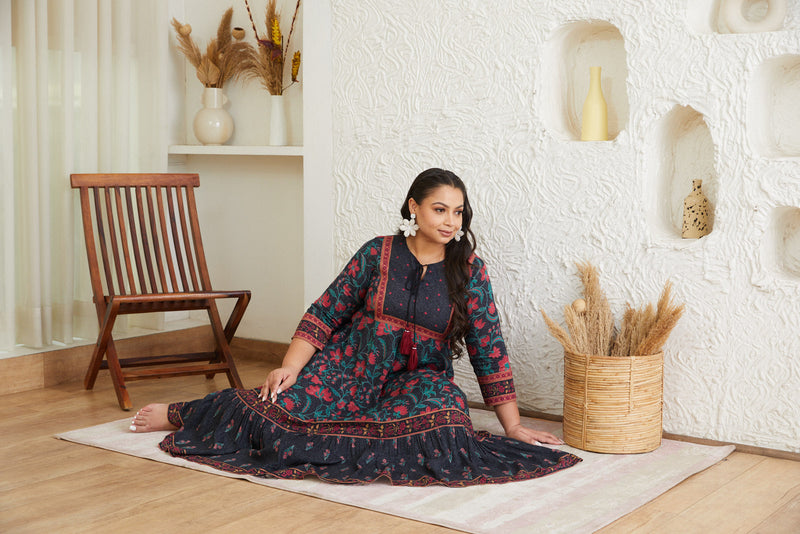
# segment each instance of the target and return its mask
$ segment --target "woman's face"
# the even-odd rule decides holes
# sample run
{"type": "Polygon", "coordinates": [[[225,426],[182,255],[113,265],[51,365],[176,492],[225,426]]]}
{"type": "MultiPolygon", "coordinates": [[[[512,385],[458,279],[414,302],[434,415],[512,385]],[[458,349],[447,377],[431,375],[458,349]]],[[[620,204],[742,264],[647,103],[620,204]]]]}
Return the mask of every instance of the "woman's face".
{"type": "Polygon", "coordinates": [[[415,237],[445,245],[455,236],[456,231],[462,227],[462,215],[464,207],[463,195],[460,189],[446,185],[442,185],[434,190],[418,204],[413,198],[409,200],[409,211],[416,215],[416,221],[419,227],[415,237]]]}

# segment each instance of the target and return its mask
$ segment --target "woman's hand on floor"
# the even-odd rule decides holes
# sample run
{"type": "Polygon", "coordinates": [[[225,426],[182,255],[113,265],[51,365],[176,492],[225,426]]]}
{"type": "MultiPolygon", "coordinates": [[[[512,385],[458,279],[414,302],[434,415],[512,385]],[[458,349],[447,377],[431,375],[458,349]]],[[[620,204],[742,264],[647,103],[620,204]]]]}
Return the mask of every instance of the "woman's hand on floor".
{"type": "Polygon", "coordinates": [[[277,399],[277,395],[286,390],[296,382],[297,376],[297,372],[290,368],[285,367],[281,367],[270,372],[262,388],[260,398],[263,402],[269,400],[274,403],[277,399]]]}
{"type": "Polygon", "coordinates": [[[528,443],[533,444],[541,443],[541,444],[564,445],[563,441],[554,435],[548,432],[532,430],[519,424],[507,430],[506,435],[511,438],[528,443]]]}

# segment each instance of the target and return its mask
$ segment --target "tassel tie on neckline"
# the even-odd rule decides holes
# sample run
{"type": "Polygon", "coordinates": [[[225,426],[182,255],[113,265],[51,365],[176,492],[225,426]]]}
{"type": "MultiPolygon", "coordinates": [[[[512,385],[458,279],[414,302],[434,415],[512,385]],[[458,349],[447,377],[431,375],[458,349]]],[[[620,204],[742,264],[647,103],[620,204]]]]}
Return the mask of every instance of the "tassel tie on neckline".
{"type": "Polygon", "coordinates": [[[417,297],[423,274],[426,266],[420,264],[416,268],[413,277],[406,282],[406,288],[409,292],[409,297],[406,312],[406,324],[401,338],[400,347],[400,354],[408,356],[407,369],[412,370],[416,369],[419,361],[417,348],[416,323],[415,324],[416,313],[417,297]],[[412,296],[414,300],[413,307],[413,315],[411,315],[411,300],[412,296]]]}

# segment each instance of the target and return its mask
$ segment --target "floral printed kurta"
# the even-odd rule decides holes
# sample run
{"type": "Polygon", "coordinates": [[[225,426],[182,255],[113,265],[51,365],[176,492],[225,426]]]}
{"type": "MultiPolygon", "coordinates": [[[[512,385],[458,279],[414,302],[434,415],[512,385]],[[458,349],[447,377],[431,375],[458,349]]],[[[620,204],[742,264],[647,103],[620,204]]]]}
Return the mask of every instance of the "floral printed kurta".
{"type": "MultiPolygon", "coordinates": [[[[457,486],[535,478],[570,466],[581,460],[571,454],[473,430],[465,395],[455,384],[447,334],[451,313],[443,262],[428,265],[425,272],[409,250],[403,237],[390,236],[371,239],[354,255],[337,278],[304,315],[295,334],[318,349],[292,387],[281,393],[275,403],[259,401],[258,390],[223,390],[196,401],[170,405],[170,420],[181,429],[164,439],[160,447],[174,455],[236,473],[293,478],[313,475],[330,482],[363,483],[386,477],[392,484],[411,485],[439,484],[457,486]],[[411,332],[419,362],[409,370],[409,358],[400,348],[404,330],[411,332]]],[[[486,404],[493,405],[515,400],[513,380],[485,265],[479,258],[473,256],[467,294],[471,328],[466,338],[468,353],[486,404]]]]}

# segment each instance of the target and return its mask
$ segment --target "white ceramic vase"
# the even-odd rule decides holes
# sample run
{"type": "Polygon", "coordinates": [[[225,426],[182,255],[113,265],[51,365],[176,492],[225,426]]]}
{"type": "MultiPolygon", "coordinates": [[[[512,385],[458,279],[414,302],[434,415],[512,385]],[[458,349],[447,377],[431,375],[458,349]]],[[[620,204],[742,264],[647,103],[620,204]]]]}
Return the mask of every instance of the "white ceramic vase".
{"type": "Polygon", "coordinates": [[[287,125],[287,118],[285,104],[285,100],[283,95],[270,95],[270,108],[269,145],[276,146],[284,146],[288,144],[287,125]]]}
{"type": "Polygon", "coordinates": [[[229,140],[233,132],[234,126],[232,117],[224,107],[228,100],[221,88],[205,88],[202,95],[203,106],[194,118],[193,129],[196,138],[204,145],[220,145],[229,140]]]}

